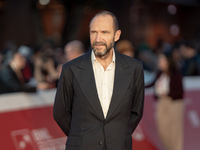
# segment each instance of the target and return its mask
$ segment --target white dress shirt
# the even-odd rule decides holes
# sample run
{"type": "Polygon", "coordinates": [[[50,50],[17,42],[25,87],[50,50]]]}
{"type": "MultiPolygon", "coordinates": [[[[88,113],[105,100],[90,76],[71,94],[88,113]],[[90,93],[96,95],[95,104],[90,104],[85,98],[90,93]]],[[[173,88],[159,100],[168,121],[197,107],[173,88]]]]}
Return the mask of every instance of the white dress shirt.
{"type": "Polygon", "coordinates": [[[100,63],[99,63],[95,56],[94,52],[92,51],[91,59],[92,61],[93,68],[96,85],[98,95],[101,105],[104,115],[105,119],[106,118],[109,107],[111,100],[111,99],[113,92],[114,77],[115,71],[115,53],[113,49],[113,57],[112,61],[109,65],[105,71],[103,67],[100,63]]]}

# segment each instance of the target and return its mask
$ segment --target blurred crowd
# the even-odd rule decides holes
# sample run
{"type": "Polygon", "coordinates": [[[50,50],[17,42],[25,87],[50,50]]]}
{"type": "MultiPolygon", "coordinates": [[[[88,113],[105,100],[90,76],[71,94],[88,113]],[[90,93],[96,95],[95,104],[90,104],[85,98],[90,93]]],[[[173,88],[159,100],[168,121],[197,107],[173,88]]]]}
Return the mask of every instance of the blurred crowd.
{"type": "MultiPolygon", "coordinates": [[[[17,48],[13,42],[8,42],[4,49],[0,50],[0,93],[22,92],[34,92],[38,90],[44,90],[54,88],[56,88],[59,79],[63,64],[85,53],[89,48],[85,48],[83,42],[75,40],[66,44],[63,48],[55,45],[52,41],[46,41],[43,45],[39,46],[30,46],[22,45],[17,48]]],[[[200,75],[200,45],[195,41],[185,40],[178,42],[173,45],[162,41],[163,40],[158,41],[157,47],[155,49],[151,49],[145,42],[135,47],[129,40],[121,40],[116,43],[115,48],[119,52],[129,56],[137,59],[143,62],[145,75],[145,79],[152,78],[155,73],[159,70],[158,65],[158,55],[163,52],[167,52],[171,54],[176,64],[183,76],[196,76],[200,75]]]]}
{"type": "Polygon", "coordinates": [[[74,41],[68,42],[63,49],[54,45],[52,41],[47,41],[41,46],[27,46],[23,45],[17,48],[13,42],[9,42],[6,48],[0,52],[0,93],[23,92],[34,92],[38,90],[44,90],[54,88],[56,88],[60,75],[63,64],[83,54],[84,52],[84,47],[81,41],[74,41]]]}

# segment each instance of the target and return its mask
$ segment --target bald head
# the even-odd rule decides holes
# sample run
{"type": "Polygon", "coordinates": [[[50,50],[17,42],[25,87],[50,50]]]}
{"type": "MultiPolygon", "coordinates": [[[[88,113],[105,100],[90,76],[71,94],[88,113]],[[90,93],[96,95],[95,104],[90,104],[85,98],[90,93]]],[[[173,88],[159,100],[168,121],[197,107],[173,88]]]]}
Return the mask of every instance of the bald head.
{"type": "Polygon", "coordinates": [[[77,41],[79,40],[76,40],[72,41],[66,44],[64,49],[65,55],[66,60],[69,61],[83,54],[84,52],[84,47],[82,43],[83,42],[77,41]]]}
{"type": "Polygon", "coordinates": [[[94,20],[96,18],[100,16],[107,16],[105,15],[111,16],[111,17],[113,21],[113,28],[115,32],[118,30],[119,30],[119,25],[118,21],[116,17],[112,12],[106,11],[102,11],[98,13],[97,13],[92,19],[90,23],[90,27],[91,29],[91,24],[94,20]]]}

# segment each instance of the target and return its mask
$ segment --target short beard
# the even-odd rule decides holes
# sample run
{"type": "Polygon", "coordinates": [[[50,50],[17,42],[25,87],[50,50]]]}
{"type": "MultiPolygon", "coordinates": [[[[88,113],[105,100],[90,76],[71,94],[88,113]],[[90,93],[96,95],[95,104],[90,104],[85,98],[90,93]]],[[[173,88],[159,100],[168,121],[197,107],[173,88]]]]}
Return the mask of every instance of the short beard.
{"type": "Polygon", "coordinates": [[[101,58],[105,56],[109,53],[110,53],[111,50],[114,46],[114,39],[113,42],[111,42],[108,46],[106,43],[102,42],[95,42],[92,44],[92,48],[96,57],[100,57],[101,58]],[[98,52],[96,48],[94,46],[96,45],[104,45],[105,47],[105,48],[102,52],[98,52]]]}

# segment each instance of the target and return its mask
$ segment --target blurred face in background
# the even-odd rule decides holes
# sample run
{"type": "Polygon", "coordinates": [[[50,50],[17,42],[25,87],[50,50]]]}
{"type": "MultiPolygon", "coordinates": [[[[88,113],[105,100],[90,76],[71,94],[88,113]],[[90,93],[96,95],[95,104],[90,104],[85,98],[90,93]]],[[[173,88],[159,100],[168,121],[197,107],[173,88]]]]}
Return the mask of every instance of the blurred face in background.
{"type": "Polygon", "coordinates": [[[65,50],[65,57],[67,61],[69,61],[76,58],[82,54],[83,53],[81,53],[78,51],[73,51],[73,48],[71,47],[67,47],[65,50]]]}
{"type": "Polygon", "coordinates": [[[115,31],[114,28],[113,22],[113,18],[109,15],[99,15],[101,16],[96,16],[92,21],[90,25],[90,38],[91,46],[94,52],[97,57],[102,57],[109,53],[112,48],[113,50],[114,44],[114,42],[118,40],[120,36],[121,32],[120,30],[115,31]]]}
{"type": "Polygon", "coordinates": [[[12,61],[15,65],[15,67],[19,69],[23,69],[25,67],[26,63],[26,58],[22,55],[19,53],[15,53],[12,61]]]}
{"type": "Polygon", "coordinates": [[[80,41],[74,40],[76,41],[72,41],[67,44],[66,45],[64,49],[65,54],[65,58],[68,62],[69,61],[78,57],[84,53],[83,45],[80,41]]]}
{"type": "Polygon", "coordinates": [[[122,40],[118,42],[117,42],[115,47],[117,51],[123,54],[128,56],[133,57],[135,56],[134,49],[133,45],[132,44],[129,40],[122,40]]]}
{"type": "Polygon", "coordinates": [[[169,68],[169,64],[167,59],[165,55],[164,54],[160,54],[158,60],[158,66],[160,70],[164,72],[168,72],[169,68]]]}
{"type": "Polygon", "coordinates": [[[187,47],[183,45],[181,45],[180,48],[180,53],[183,58],[187,58],[187,47]]]}
{"type": "Polygon", "coordinates": [[[185,59],[189,59],[195,56],[196,54],[196,50],[194,48],[183,45],[181,45],[180,48],[181,56],[185,59]]]}

